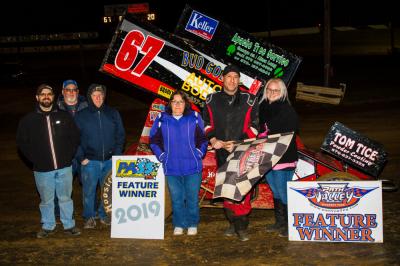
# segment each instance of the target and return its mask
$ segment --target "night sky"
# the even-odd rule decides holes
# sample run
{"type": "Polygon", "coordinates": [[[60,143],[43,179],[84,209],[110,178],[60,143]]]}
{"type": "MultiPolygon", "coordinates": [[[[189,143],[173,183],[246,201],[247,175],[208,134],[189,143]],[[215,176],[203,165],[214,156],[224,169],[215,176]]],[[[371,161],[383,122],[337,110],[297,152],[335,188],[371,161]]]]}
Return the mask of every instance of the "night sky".
{"type": "MultiPolygon", "coordinates": [[[[158,1],[147,1],[150,5],[150,9],[158,13],[158,20],[154,23],[162,29],[172,32],[186,3],[190,4],[194,8],[216,18],[224,21],[233,26],[252,32],[287,28],[316,26],[323,22],[323,0],[286,1],[258,0],[247,0],[240,4],[235,1],[205,1],[192,0],[184,1],[174,1],[160,0],[158,1]]],[[[1,36],[11,35],[81,31],[96,31],[101,30],[104,11],[104,5],[134,3],[142,3],[146,1],[108,0],[93,1],[61,0],[46,4],[42,1],[27,1],[2,4],[2,14],[0,22],[1,36]]],[[[390,21],[397,20],[399,16],[393,14],[396,10],[393,6],[396,1],[385,0],[381,1],[355,1],[331,0],[332,12],[332,26],[364,26],[370,24],[386,24],[390,21]]]]}

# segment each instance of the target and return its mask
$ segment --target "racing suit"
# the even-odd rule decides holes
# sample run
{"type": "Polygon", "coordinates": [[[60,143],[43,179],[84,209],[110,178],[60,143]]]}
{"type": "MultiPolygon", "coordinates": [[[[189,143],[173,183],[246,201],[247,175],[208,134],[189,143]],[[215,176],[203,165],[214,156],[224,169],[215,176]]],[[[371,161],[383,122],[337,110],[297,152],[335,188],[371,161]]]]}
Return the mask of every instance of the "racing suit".
{"type": "MultiPolygon", "coordinates": [[[[231,140],[236,141],[256,137],[258,133],[258,102],[255,96],[238,89],[234,95],[229,95],[223,91],[214,93],[209,95],[206,100],[206,106],[203,110],[203,117],[205,125],[205,131],[208,139],[215,137],[220,140],[225,141],[231,140]]],[[[241,202],[233,202],[229,200],[224,200],[224,207],[229,221],[234,224],[236,231],[246,229],[248,225],[248,221],[247,214],[251,211],[250,198],[249,192],[241,202]]],[[[222,148],[217,150],[216,149],[217,165],[219,167],[225,163],[229,152],[222,148]]]]}

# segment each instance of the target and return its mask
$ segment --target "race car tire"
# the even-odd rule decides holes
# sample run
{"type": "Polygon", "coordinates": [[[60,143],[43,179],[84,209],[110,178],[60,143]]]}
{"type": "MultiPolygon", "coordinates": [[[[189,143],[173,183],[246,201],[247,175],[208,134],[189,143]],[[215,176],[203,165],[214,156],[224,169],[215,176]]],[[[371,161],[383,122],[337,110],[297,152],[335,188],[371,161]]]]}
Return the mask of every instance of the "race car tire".
{"type": "Polygon", "coordinates": [[[362,179],[358,178],[358,177],[346,172],[330,172],[318,178],[317,181],[359,181],[362,179]]]}

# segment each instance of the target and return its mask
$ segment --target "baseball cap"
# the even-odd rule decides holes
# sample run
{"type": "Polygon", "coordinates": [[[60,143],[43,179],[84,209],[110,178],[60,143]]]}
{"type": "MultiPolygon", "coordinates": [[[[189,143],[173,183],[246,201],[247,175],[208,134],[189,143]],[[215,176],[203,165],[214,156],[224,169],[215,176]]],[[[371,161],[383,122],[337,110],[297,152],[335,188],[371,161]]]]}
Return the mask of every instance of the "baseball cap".
{"type": "Polygon", "coordinates": [[[36,94],[37,95],[41,94],[41,92],[45,89],[51,90],[54,94],[53,88],[50,86],[46,84],[42,84],[40,85],[39,85],[37,89],[36,94]]]}
{"type": "Polygon", "coordinates": [[[234,72],[238,74],[240,77],[240,72],[238,67],[236,65],[230,64],[226,66],[223,71],[222,75],[224,76],[230,72],[234,72]]]}
{"type": "Polygon", "coordinates": [[[88,93],[89,95],[93,94],[95,91],[99,91],[103,93],[105,96],[106,91],[106,87],[104,85],[98,84],[92,84],[89,86],[88,93]]]}
{"type": "Polygon", "coordinates": [[[78,87],[78,85],[76,81],[71,79],[67,79],[69,80],[65,80],[63,83],[62,89],[63,87],[63,89],[69,85],[73,84],[73,86],[74,84],[77,89],[78,87]]]}

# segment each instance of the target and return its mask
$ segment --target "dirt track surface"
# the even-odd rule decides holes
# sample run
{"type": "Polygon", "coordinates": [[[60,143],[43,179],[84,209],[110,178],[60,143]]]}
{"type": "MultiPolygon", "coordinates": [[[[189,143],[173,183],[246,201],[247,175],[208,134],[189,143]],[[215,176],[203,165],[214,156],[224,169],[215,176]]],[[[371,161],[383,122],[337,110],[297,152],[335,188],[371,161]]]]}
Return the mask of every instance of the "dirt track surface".
{"type": "MultiPolygon", "coordinates": [[[[376,244],[290,242],[274,233],[265,233],[265,226],[273,221],[273,210],[254,210],[251,214],[249,231],[251,239],[247,242],[240,242],[235,238],[224,237],[222,233],[227,224],[221,209],[205,208],[201,210],[201,221],[198,235],[193,237],[187,236],[173,237],[171,219],[166,220],[164,240],[110,239],[110,228],[100,226],[92,230],[82,230],[82,235],[78,237],[65,236],[60,225],[56,234],[47,239],[36,239],[35,235],[40,228],[39,198],[36,192],[32,172],[18,157],[15,145],[15,135],[17,123],[21,116],[32,109],[34,89],[24,86],[14,87],[0,86],[3,96],[0,100],[0,115],[2,127],[0,138],[0,145],[2,149],[0,156],[0,177],[3,182],[0,195],[1,212],[0,221],[0,264],[75,264],[186,265],[364,265],[400,265],[400,230],[398,226],[400,213],[399,192],[383,194],[384,243],[376,244]]],[[[318,149],[333,122],[338,121],[358,132],[382,143],[389,154],[389,161],[380,177],[393,179],[399,184],[400,162],[400,96],[398,83],[396,75],[391,81],[379,82],[380,78],[372,76],[371,66],[365,65],[365,69],[348,76],[349,87],[342,106],[332,106],[294,102],[301,119],[301,135],[306,145],[313,149],[318,149]]],[[[109,90],[109,104],[115,106],[121,111],[128,135],[128,144],[136,140],[142,128],[148,105],[134,96],[113,89],[109,90]]],[[[81,197],[81,187],[75,179],[73,193],[76,221],[79,228],[83,227],[81,197]]],[[[388,69],[398,74],[400,69],[389,64],[388,69]]],[[[60,83],[58,76],[54,75],[53,79],[60,83]]]]}

